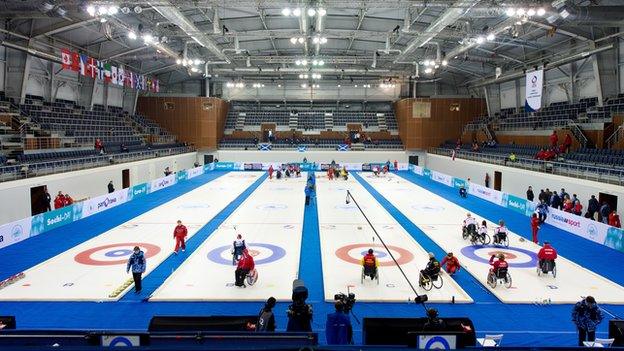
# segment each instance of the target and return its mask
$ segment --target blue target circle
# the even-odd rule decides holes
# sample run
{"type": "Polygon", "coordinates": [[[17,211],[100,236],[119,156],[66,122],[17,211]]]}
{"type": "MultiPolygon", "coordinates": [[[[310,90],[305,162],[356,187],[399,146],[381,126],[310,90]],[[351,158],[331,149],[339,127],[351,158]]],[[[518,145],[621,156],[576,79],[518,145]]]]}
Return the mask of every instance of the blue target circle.
{"type": "Polygon", "coordinates": [[[113,250],[105,253],[105,256],[108,257],[118,257],[127,256],[131,254],[132,254],[132,250],[126,249],[116,249],[118,250],[113,250]]]}
{"type": "Polygon", "coordinates": [[[522,253],[530,257],[529,261],[520,263],[508,262],[509,267],[524,268],[535,268],[537,265],[537,257],[535,253],[531,251],[524,249],[513,247],[501,247],[490,245],[486,246],[467,246],[461,249],[461,253],[468,258],[478,262],[484,263],[489,265],[489,259],[483,258],[479,256],[474,252],[477,250],[481,250],[485,248],[495,249],[504,252],[507,250],[510,251],[514,251],[522,253]]]}
{"type": "MultiPolygon", "coordinates": [[[[375,250],[373,252],[376,257],[378,258],[382,258],[387,256],[388,255],[384,252],[375,250]]],[[[367,253],[368,255],[368,250],[360,252],[362,256],[365,256],[367,253]]]]}
{"type": "Polygon", "coordinates": [[[451,349],[450,345],[447,340],[440,336],[434,336],[428,340],[423,349],[443,349],[448,350],[446,349],[451,349]]]}
{"type": "MultiPolygon", "coordinates": [[[[254,260],[255,265],[259,265],[271,263],[276,261],[282,258],[286,255],[286,251],[282,248],[278,246],[270,244],[258,243],[247,243],[247,249],[252,249],[255,247],[260,247],[265,248],[271,250],[272,254],[268,257],[258,260],[254,260]]],[[[231,252],[232,246],[231,245],[227,245],[216,248],[212,250],[207,254],[207,258],[212,261],[216,263],[231,266],[232,264],[232,259],[226,259],[222,257],[222,253],[225,251],[231,252]]]]}

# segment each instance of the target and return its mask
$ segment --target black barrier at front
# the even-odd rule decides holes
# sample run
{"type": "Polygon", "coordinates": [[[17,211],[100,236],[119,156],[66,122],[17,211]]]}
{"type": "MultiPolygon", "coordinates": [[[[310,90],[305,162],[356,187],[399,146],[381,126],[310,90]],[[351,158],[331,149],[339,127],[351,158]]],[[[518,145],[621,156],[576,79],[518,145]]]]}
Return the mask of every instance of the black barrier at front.
{"type": "Polygon", "coordinates": [[[612,346],[624,346],[624,320],[615,320],[615,319],[609,321],[609,338],[613,338],[614,340],[612,346]]]}
{"type": "Polygon", "coordinates": [[[254,325],[259,317],[256,316],[153,316],[147,330],[151,332],[170,332],[185,331],[189,332],[194,331],[250,331],[255,329],[254,325]]]}
{"type": "Polygon", "coordinates": [[[78,350],[96,350],[122,346],[139,347],[147,347],[151,350],[177,350],[234,349],[242,350],[261,349],[298,349],[302,347],[312,347],[318,345],[318,337],[316,333],[286,333],[282,332],[270,333],[248,332],[156,332],[150,333],[131,331],[78,331],[64,330],[60,331],[24,330],[9,330],[0,332],[0,350],[35,350],[39,351],[47,348],[59,350],[65,349],[78,350]]]}
{"type": "MultiPolygon", "coordinates": [[[[425,331],[425,325],[429,319],[426,318],[363,318],[362,343],[366,345],[415,345],[415,339],[418,334],[425,331]]],[[[440,318],[444,321],[445,327],[441,330],[436,330],[426,329],[427,334],[432,335],[437,331],[442,334],[457,335],[457,348],[459,348],[476,345],[476,336],[473,323],[470,319],[459,317],[451,317],[447,318],[440,318]]]]}

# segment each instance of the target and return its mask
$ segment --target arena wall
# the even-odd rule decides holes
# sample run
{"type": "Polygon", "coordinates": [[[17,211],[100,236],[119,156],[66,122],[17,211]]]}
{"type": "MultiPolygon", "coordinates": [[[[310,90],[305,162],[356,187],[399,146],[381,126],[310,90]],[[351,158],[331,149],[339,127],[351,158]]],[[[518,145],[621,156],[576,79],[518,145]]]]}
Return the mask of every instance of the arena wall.
{"type": "Polygon", "coordinates": [[[142,183],[162,177],[164,168],[168,167],[173,171],[191,168],[197,158],[197,152],[114,165],[71,172],[61,173],[26,179],[0,183],[0,197],[6,201],[0,201],[0,225],[9,222],[31,216],[31,209],[30,188],[45,185],[53,199],[59,190],[67,193],[76,201],[100,195],[107,193],[107,183],[112,180],[116,190],[120,190],[122,186],[122,170],[130,169],[130,186],[142,183]]]}
{"type": "Polygon", "coordinates": [[[446,156],[427,154],[426,163],[427,168],[463,179],[470,178],[473,183],[484,185],[485,173],[489,173],[493,187],[494,171],[502,172],[502,183],[501,191],[515,195],[522,198],[526,198],[526,191],[529,185],[533,187],[536,199],[540,189],[558,190],[564,187],[569,194],[577,194],[585,210],[590,196],[595,194],[597,198],[600,192],[614,195],[618,197],[620,203],[624,203],[624,187],[603,183],[570,177],[561,176],[509,167],[460,159],[453,160],[446,156]]]}
{"type": "Polygon", "coordinates": [[[303,153],[295,151],[264,151],[220,150],[217,151],[204,153],[199,152],[199,158],[203,159],[203,154],[212,154],[220,161],[245,162],[301,162],[305,156],[309,162],[324,163],[334,160],[339,163],[343,162],[350,163],[364,163],[394,161],[407,163],[409,154],[404,151],[374,151],[358,152],[354,151],[350,152],[328,151],[307,151],[303,153]]]}

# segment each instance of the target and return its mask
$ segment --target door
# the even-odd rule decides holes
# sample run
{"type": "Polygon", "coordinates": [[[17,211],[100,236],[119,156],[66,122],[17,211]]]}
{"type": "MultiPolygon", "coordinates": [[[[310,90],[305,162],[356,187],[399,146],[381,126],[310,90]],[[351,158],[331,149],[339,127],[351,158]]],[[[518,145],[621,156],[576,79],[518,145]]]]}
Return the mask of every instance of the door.
{"type": "Polygon", "coordinates": [[[494,189],[500,191],[501,191],[502,183],[502,173],[498,171],[495,171],[494,174],[494,189]]]}
{"type": "Polygon", "coordinates": [[[418,165],[419,160],[419,156],[417,155],[410,155],[409,158],[409,163],[413,165],[418,165]]]}
{"type": "Polygon", "coordinates": [[[617,212],[617,196],[611,194],[603,193],[599,193],[598,199],[601,206],[603,202],[607,202],[612,210],[616,210],[617,212]]]}
{"type": "Polygon", "coordinates": [[[129,169],[125,169],[123,170],[122,171],[122,188],[129,188],[130,186],[130,171],[129,169]]]}
{"type": "Polygon", "coordinates": [[[204,164],[209,164],[213,162],[214,158],[214,156],[210,154],[211,155],[204,155],[204,164]]]}
{"type": "Polygon", "coordinates": [[[46,198],[46,191],[47,187],[44,185],[41,186],[33,187],[30,189],[31,201],[31,214],[36,215],[47,211],[48,205],[53,206],[49,204],[46,198]]]}

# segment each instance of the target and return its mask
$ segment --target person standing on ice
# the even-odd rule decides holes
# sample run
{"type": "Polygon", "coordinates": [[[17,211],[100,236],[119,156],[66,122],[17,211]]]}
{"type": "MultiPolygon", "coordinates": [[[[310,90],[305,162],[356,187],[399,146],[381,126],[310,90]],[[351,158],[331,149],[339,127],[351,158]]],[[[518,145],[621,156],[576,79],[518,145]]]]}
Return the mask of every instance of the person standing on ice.
{"type": "Polygon", "coordinates": [[[273,175],[274,169],[272,165],[271,164],[268,169],[269,180],[270,178],[271,180],[273,175]]]}
{"type": "Polygon", "coordinates": [[[244,239],[242,239],[242,235],[240,234],[239,233],[233,243],[233,247],[232,251],[234,258],[235,263],[241,255],[242,256],[243,251],[246,250],[246,244],[244,239]]]}
{"type": "Polygon", "coordinates": [[[311,173],[308,177],[305,189],[305,206],[309,205],[310,197],[314,195],[315,189],[315,178],[313,173],[311,173]]]}
{"type": "Polygon", "coordinates": [[[174,252],[177,256],[178,251],[181,247],[182,252],[185,252],[185,239],[188,234],[187,228],[183,225],[181,220],[177,220],[177,225],[174,229],[173,236],[175,240],[175,245],[174,252]]]}
{"type": "Polygon", "coordinates": [[[539,243],[538,242],[538,231],[540,228],[540,221],[536,213],[533,213],[530,221],[532,232],[532,239],[535,244],[539,243]]]}
{"type": "Polygon", "coordinates": [[[140,293],[142,289],[142,275],[146,269],[146,260],[143,251],[141,251],[139,247],[135,246],[132,254],[127,263],[126,271],[129,273],[131,269],[135,286],[135,293],[140,293]]]}
{"type": "Polygon", "coordinates": [[[595,336],[596,328],[601,322],[603,318],[603,313],[592,296],[588,296],[575,304],[572,313],[572,320],[575,324],[578,330],[578,346],[584,346],[583,341],[595,341],[595,336]]]}

